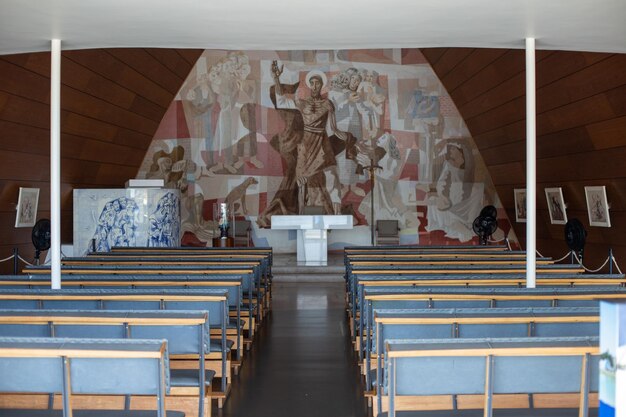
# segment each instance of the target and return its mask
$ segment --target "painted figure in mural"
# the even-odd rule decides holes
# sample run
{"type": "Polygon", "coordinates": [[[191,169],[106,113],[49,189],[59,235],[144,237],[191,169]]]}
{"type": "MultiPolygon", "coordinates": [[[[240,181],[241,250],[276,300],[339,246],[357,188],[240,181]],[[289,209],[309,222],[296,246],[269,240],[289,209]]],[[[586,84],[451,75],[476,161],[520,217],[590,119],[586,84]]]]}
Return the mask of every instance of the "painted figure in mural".
{"type": "MultiPolygon", "coordinates": [[[[363,101],[363,97],[357,92],[362,79],[362,77],[356,68],[350,68],[337,74],[333,78],[331,85],[332,88],[328,95],[334,106],[335,110],[337,127],[341,130],[350,133],[356,140],[356,146],[359,146],[363,137],[363,131],[361,115],[359,112],[359,107],[363,101]]],[[[355,184],[365,181],[365,177],[361,176],[357,174],[357,163],[347,150],[337,155],[337,163],[340,181],[343,187],[342,194],[345,195],[350,191],[361,197],[365,196],[364,190],[355,184]]]]}
{"type": "Polygon", "coordinates": [[[96,252],[108,252],[112,247],[119,246],[127,247],[130,246],[135,246],[136,217],[139,210],[137,203],[132,199],[123,197],[107,202],[101,212],[93,239],[95,239],[96,252]]]}
{"type": "Polygon", "coordinates": [[[152,157],[153,161],[145,178],[154,179],[163,179],[165,184],[165,188],[177,188],[184,192],[186,191],[186,174],[187,170],[195,168],[195,164],[184,159],[185,151],[182,146],[176,146],[169,152],[162,149],[154,153],[152,157]]]}
{"type": "MultiPolygon", "coordinates": [[[[271,218],[272,214],[285,215],[299,213],[296,174],[297,155],[298,145],[301,141],[304,129],[304,122],[301,112],[296,109],[282,109],[277,107],[276,88],[273,84],[270,88],[270,98],[278,114],[285,124],[284,130],[273,136],[270,141],[271,147],[280,154],[283,162],[283,177],[277,191],[268,205],[259,215],[256,223],[262,228],[270,227],[271,218]]],[[[281,84],[282,94],[294,94],[298,89],[299,83],[294,84],[281,84]]]]}
{"type": "Polygon", "coordinates": [[[213,156],[213,143],[214,139],[212,115],[213,111],[213,107],[216,102],[216,96],[210,85],[206,57],[202,56],[198,60],[195,67],[195,78],[189,78],[185,83],[181,89],[181,100],[186,118],[188,122],[190,136],[199,142],[191,147],[191,159],[201,171],[199,175],[214,176],[214,172],[207,168],[213,167],[215,163],[213,156]]]}
{"type": "Polygon", "coordinates": [[[371,70],[363,70],[363,81],[358,85],[357,92],[362,100],[359,104],[358,109],[362,117],[363,133],[365,137],[371,140],[375,139],[378,135],[381,126],[380,119],[383,113],[385,97],[380,86],[377,84],[378,72],[371,70]]]}
{"type": "Polygon", "coordinates": [[[260,139],[265,141],[265,137],[257,132],[256,111],[256,103],[246,103],[240,107],[240,124],[238,128],[238,134],[239,138],[236,143],[234,152],[237,158],[234,164],[235,169],[239,169],[247,161],[256,168],[260,169],[264,167],[264,163],[257,158],[257,144],[260,139]]]}
{"type": "Polygon", "coordinates": [[[284,69],[274,61],[271,67],[276,95],[276,108],[299,110],[302,116],[304,126],[301,140],[297,145],[295,175],[298,191],[298,206],[300,211],[304,206],[319,206],[324,207],[325,212],[339,214],[341,207],[341,200],[339,180],[336,170],[336,162],[331,143],[326,133],[327,126],[341,140],[346,141],[349,135],[337,128],[333,104],[329,99],[321,95],[322,89],[326,83],[326,77],[323,72],[315,70],[310,71],[305,79],[311,93],[307,99],[289,98],[284,95],[279,79],[284,69]]]}
{"type": "Polygon", "coordinates": [[[428,93],[422,89],[419,88],[414,90],[412,98],[406,110],[406,113],[409,118],[414,119],[435,118],[438,116],[440,107],[438,94],[428,93]]]}
{"type": "Polygon", "coordinates": [[[222,169],[232,174],[236,173],[237,169],[234,165],[236,159],[234,144],[237,134],[240,110],[237,105],[238,97],[244,86],[244,81],[250,73],[249,59],[245,54],[239,52],[230,53],[210,68],[209,77],[211,88],[217,95],[217,101],[220,107],[220,111],[217,120],[214,137],[214,146],[218,151],[220,162],[208,170],[212,173],[222,169]]]}
{"type": "Polygon", "coordinates": [[[181,202],[185,209],[182,211],[181,228],[183,235],[183,244],[191,246],[204,246],[215,236],[216,222],[212,220],[205,220],[203,215],[204,207],[204,198],[201,193],[197,193],[192,196],[189,196],[181,202]],[[190,233],[185,236],[186,232],[190,233]]]}
{"type": "MultiPolygon", "coordinates": [[[[376,185],[373,191],[376,203],[376,219],[383,220],[398,220],[400,225],[403,229],[408,228],[415,228],[420,224],[415,211],[410,210],[404,203],[399,185],[399,181],[403,166],[403,162],[397,140],[392,134],[387,132],[376,140],[376,147],[373,155],[374,163],[382,168],[374,171],[376,185]]],[[[370,221],[371,209],[371,194],[368,194],[361,202],[359,206],[359,212],[370,221]]]]}
{"type": "Polygon", "coordinates": [[[147,247],[171,247],[178,246],[180,241],[180,226],[179,222],[180,214],[180,200],[172,193],[168,193],[160,199],[154,212],[150,214],[147,247]]]}
{"type": "Polygon", "coordinates": [[[474,159],[472,153],[465,140],[451,140],[441,140],[437,146],[443,154],[443,168],[435,186],[435,190],[430,192],[428,197],[430,204],[427,214],[428,224],[426,228],[428,231],[441,230],[445,232],[447,237],[465,242],[471,240],[474,236],[472,229],[472,223],[479,214],[482,206],[483,198],[483,189],[482,184],[475,184],[475,178],[474,159]]]}

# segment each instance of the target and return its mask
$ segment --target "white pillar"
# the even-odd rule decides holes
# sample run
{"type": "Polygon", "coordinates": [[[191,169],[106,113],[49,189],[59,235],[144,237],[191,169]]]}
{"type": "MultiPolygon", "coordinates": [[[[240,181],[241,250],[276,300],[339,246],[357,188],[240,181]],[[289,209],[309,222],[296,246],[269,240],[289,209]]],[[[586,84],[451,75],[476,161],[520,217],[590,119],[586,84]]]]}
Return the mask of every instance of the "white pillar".
{"type": "Polygon", "coordinates": [[[51,289],[61,289],[61,229],[60,225],[61,221],[61,195],[60,132],[60,124],[61,60],[61,39],[52,39],[51,44],[51,83],[50,106],[50,197],[51,223],[51,289]]]}
{"type": "Polygon", "coordinates": [[[526,250],[527,254],[526,275],[526,286],[529,288],[535,288],[536,284],[536,194],[537,190],[536,181],[536,94],[535,71],[535,38],[526,38],[526,198],[526,211],[527,215],[526,230],[526,250]]]}

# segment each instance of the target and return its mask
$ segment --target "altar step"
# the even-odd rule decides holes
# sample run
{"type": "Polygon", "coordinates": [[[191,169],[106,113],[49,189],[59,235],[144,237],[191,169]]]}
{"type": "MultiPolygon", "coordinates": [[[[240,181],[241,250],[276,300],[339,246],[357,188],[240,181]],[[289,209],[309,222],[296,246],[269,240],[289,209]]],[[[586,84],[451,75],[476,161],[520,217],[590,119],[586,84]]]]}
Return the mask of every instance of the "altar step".
{"type": "Polygon", "coordinates": [[[343,255],[335,254],[329,254],[328,266],[307,266],[297,265],[295,254],[275,254],[272,269],[273,277],[273,281],[278,282],[344,282],[345,269],[343,265],[343,255]]]}
{"type": "Polygon", "coordinates": [[[345,269],[341,266],[331,265],[333,266],[273,266],[272,269],[274,282],[343,282],[344,280],[345,269]]]}

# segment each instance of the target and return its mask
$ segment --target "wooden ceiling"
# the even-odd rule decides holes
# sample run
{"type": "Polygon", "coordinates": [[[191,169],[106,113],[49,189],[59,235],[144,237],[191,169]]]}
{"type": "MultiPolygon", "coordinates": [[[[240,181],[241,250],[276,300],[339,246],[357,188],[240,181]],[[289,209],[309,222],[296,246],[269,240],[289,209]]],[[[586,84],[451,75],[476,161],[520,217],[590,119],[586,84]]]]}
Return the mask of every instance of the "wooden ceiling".
{"type": "MultiPolygon", "coordinates": [[[[551,225],[544,190],[549,187],[562,187],[569,218],[579,218],[588,232],[586,253],[589,265],[593,267],[606,257],[609,248],[613,248],[618,259],[626,259],[626,167],[626,54],[614,54],[550,51],[538,51],[536,68],[537,84],[537,170],[538,192],[537,249],[546,256],[561,257],[568,249],[564,240],[564,225],[551,225]],[[606,185],[609,203],[612,228],[589,227],[583,186],[606,185]]],[[[525,59],[523,50],[447,48],[422,50],[459,109],[484,159],[503,204],[511,220],[515,220],[513,188],[525,188],[525,59]]],[[[525,246],[525,223],[513,223],[516,234],[525,246]]]]}
{"type": "MultiPolygon", "coordinates": [[[[62,99],[61,128],[62,138],[62,242],[72,242],[72,189],[77,188],[121,188],[128,178],[134,178],[155,132],[168,107],[202,51],[185,49],[95,49],[91,50],[64,51],[62,55],[62,99]]],[[[32,259],[34,250],[30,241],[30,228],[14,229],[15,207],[20,187],[34,187],[40,189],[38,218],[49,217],[49,129],[50,53],[32,53],[26,54],[0,56],[0,150],[2,157],[0,168],[0,258],[8,257],[13,247],[18,247],[25,258],[32,259]]],[[[7,264],[1,264],[0,271],[7,272],[7,264]]]]}

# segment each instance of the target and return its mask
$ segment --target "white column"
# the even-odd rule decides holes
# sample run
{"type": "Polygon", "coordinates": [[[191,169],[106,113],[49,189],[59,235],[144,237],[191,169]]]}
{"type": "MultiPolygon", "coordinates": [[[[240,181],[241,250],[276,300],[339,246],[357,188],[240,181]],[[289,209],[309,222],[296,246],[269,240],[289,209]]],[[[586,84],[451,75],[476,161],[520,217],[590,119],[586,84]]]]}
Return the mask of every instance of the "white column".
{"type": "Polygon", "coordinates": [[[527,254],[526,275],[527,288],[535,288],[536,284],[536,184],[536,94],[535,71],[535,38],[526,38],[526,198],[526,211],[527,215],[526,230],[526,250],[527,254]]]}
{"type": "Polygon", "coordinates": [[[52,39],[51,44],[51,83],[50,106],[50,197],[51,223],[51,289],[61,289],[61,229],[60,225],[61,221],[61,191],[60,136],[60,117],[61,65],[61,39],[52,39]]]}

